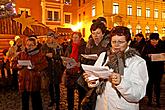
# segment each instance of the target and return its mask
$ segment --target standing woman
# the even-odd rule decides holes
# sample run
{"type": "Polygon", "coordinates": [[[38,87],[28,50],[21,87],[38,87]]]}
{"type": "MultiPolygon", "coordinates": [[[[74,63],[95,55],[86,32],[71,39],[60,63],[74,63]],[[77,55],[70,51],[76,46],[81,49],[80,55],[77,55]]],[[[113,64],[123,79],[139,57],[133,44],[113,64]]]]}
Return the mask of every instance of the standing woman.
{"type": "Polygon", "coordinates": [[[37,46],[37,41],[33,36],[32,38],[28,38],[26,41],[25,51],[20,52],[13,60],[12,65],[12,67],[18,69],[19,75],[19,81],[18,79],[19,87],[19,92],[21,93],[22,97],[22,110],[29,110],[29,100],[31,96],[32,105],[32,109],[35,110],[43,110],[42,105],[42,100],[40,91],[41,89],[41,71],[42,71],[47,67],[47,63],[45,55],[43,55],[37,46]],[[26,60],[31,62],[31,65],[27,66],[24,66],[18,63],[19,60],[26,60]]]}
{"type": "Polygon", "coordinates": [[[66,69],[66,82],[65,82],[67,89],[67,96],[68,106],[68,110],[74,110],[74,90],[77,89],[78,89],[79,95],[79,105],[83,97],[83,91],[84,91],[82,87],[78,86],[77,81],[77,80],[81,73],[80,70],[80,57],[81,59],[80,55],[85,53],[86,43],[82,37],[81,33],[79,32],[74,32],[72,35],[72,39],[67,48],[66,47],[65,56],[66,56],[74,59],[77,63],[77,65],[72,68],[70,68],[66,69]]]}
{"type": "Polygon", "coordinates": [[[99,83],[87,79],[90,77],[88,73],[84,73],[84,77],[88,84],[94,84],[97,88],[96,93],[98,94],[96,104],[95,110],[139,110],[139,101],[145,96],[147,81],[148,83],[148,74],[145,60],[140,57],[138,53],[133,49],[128,46],[130,39],[131,41],[131,36],[130,32],[128,28],[123,26],[118,26],[111,29],[110,35],[112,48],[107,52],[107,59],[104,65],[104,66],[108,66],[109,68],[113,70],[110,74],[109,78],[105,79],[101,78],[99,78],[99,83]],[[100,80],[104,80],[105,84],[99,84],[100,80]]]}

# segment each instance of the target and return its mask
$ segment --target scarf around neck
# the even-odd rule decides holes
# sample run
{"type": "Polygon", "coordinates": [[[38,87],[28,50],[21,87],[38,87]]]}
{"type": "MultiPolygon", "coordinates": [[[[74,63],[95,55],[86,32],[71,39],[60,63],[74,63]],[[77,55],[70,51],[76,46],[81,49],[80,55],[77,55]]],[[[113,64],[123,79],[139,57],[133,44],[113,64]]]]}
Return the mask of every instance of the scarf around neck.
{"type": "Polygon", "coordinates": [[[78,62],[78,58],[79,48],[79,43],[72,43],[72,51],[70,55],[70,59],[71,58],[75,59],[76,62],[78,62]]]}
{"type": "Polygon", "coordinates": [[[39,53],[39,49],[37,48],[34,49],[30,51],[27,51],[27,48],[26,51],[29,56],[30,55],[34,55],[38,53],[39,53]]]}
{"type": "MultiPolygon", "coordinates": [[[[127,48],[129,49],[124,52],[113,52],[111,48],[107,53],[108,58],[109,56],[109,60],[106,65],[106,66],[110,67],[108,68],[115,70],[113,71],[122,75],[124,75],[124,67],[126,67],[125,62],[125,60],[132,57],[136,55],[140,56],[140,55],[136,50],[132,48],[127,48]]],[[[99,85],[97,86],[96,93],[99,95],[101,95],[105,89],[106,83],[106,81],[101,81],[99,85]]],[[[119,97],[121,96],[120,92],[114,87],[114,88],[116,91],[119,97]]]]}

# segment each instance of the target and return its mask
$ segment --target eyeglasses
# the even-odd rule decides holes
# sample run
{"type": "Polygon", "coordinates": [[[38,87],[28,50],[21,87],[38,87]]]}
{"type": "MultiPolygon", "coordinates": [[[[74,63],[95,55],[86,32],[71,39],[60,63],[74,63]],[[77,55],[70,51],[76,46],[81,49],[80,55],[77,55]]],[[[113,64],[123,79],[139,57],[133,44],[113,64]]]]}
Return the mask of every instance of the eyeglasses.
{"type": "Polygon", "coordinates": [[[111,41],[112,44],[122,44],[126,43],[126,41],[111,41]]]}

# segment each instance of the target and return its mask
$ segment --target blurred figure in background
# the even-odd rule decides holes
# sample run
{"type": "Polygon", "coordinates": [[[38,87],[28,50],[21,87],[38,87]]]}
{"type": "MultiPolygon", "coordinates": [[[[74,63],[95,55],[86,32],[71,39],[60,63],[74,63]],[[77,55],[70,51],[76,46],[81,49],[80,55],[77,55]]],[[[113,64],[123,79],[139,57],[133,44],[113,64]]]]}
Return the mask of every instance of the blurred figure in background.
{"type": "Polygon", "coordinates": [[[43,54],[44,52],[44,56],[45,55],[48,62],[48,67],[44,70],[46,74],[49,78],[49,85],[48,89],[49,87],[50,102],[48,106],[51,107],[56,103],[56,110],[59,110],[60,109],[59,105],[60,107],[60,85],[63,73],[63,72],[65,69],[63,65],[60,53],[60,51],[58,44],[57,46],[54,40],[55,39],[54,36],[47,36],[47,38],[46,42],[42,45],[41,50],[43,54]],[[59,50],[57,50],[58,48],[59,50]]]}
{"type": "Polygon", "coordinates": [[[146,42],[144,37],[142,33],[139,33],[135,35],[136,40],[134,40],[136,41],[132,43],[131,42],[130,47],[134,48],[139,52],[142,57],[143,57],[143,53],[145,52],[143,52],[146,45],[146,42]]]}
{"type": "MultiPolygon", "coordinates": [[[[12,62],[13,59],[21,52],[25,50],[25,49],[22,38],[21,38],[17,36],[15,38],[15,42],[14,46],[11,46],[8,51],[8,54],[7,55],[11,62],[12,62]]],[[[13,82],[12,80],[13,84],[13,88],[14,90],[18,90],[18,69],[17,68],[13,68],[12,70],[13,82]]]]}
{"type": "Polygon", "coordinates": [[[160,84],[162,77],[162,76],[164,72],[164,62],[162,61],[152,61],[151,58],[152,54],[154,54],[165,53],[165,45],[164,47],[163,43],[159,37],[159,34],[157,33],[151,33],[149,37],[149,41],[148,41],[146,46],[144,50],[145,60],[147,61],[148,73],[149,77],[149,81],[147,87],[148,104],[150,107],[152,104],[153,100],[152,96],[153,98],[153,90],[156,96],[156,101],[157,107],[158,107],[162,106],[160,104],[160,84]]]}
{"type": "Polygon", "coordinates": [[[78,110],[80,110],[80,104],[84,96],[84,92],[85,93],[83,88],[77,84],[77,80],[82,73],[81,74],[80,68],[81,54],[84,54],[85,53],[86,43],[82,37],[81,33],[79,32],[73,32],[72,36],[72,40],[69,43],[67,49],[66,47],[65,55],[66,57],[73,58],[76,62],[77,63],[74,67],[70,68],[66,68],[66,78],[65,85],[67,88],[67,98],[68,106],[68,110],[74,110],[74,92],[77,88],[79,95],[79,106],[78,110]]]}

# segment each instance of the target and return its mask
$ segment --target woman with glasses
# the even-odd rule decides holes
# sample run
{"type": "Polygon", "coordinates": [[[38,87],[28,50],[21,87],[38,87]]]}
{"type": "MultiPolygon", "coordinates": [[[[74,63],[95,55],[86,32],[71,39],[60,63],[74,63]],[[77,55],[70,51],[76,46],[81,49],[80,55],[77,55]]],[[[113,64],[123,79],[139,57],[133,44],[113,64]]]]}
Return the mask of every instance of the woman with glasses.
{"type": "MultiPolygon", "coordinates": [[[[139,102],[145,95],[146,91],[146,87],[148,80],[148,74],[145,60],[140,57],[138,52],[128,46],[131,39],[131,35],[129,29],[126,27],[122,26],[113,27],[110,33],[110,39],[112,47],[107,52],[107,58],[105,64],[104,62],[104,66],[108,66],[112,71],[109,73],[109,77],[107,78],[103,78],[99,77],[99,80],[89,80],[90,75],[89,72],[87,72],[83,74],[86,82],[89,84],[93,84],[92,88],[95,85],[96,88],[97,98],[95,109],[96,110],[139,110],[139,102]]],[[[101,57],[103,56],[102,54],[101,57]]]]}

